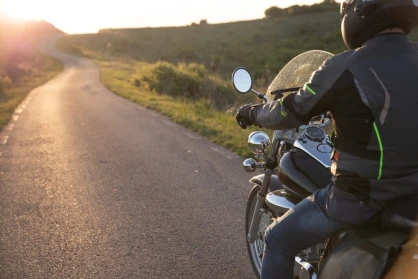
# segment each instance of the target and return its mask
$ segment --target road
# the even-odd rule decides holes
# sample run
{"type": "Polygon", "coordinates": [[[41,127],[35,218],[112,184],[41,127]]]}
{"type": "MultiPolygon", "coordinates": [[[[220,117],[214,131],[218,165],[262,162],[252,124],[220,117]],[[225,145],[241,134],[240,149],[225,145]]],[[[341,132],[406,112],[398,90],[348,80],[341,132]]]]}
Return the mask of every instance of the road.
{"type": "Polygon", "coordinates": [[[17,110],[11,122],[0,134],[0,278],[254,278],[246,251],[243,229],[245,204],[250,188],[248,181],[250,174],[245,173],[241,166],[243,160],[203,138],[172,122],[164,116],[123,99],[109,92],[100,82],[97,68],[91,61],[58,52],[51,40],[39,47],[42,51],[65,62],[65,70],[51,81],[32,91],[17,110]]]}

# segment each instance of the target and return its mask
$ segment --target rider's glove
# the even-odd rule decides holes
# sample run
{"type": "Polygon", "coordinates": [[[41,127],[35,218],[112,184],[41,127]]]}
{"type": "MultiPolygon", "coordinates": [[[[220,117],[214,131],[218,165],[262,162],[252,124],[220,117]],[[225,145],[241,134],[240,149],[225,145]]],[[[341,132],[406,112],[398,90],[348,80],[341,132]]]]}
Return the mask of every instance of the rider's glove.
{"type": "Polygon", "coordinates": [[[236,119],[239,125],[244,129],[245,129],[249,126],[254,125],[253,112],[254,108],[258,106],[259,105],[247,104],[237,110],[236,119]]]}

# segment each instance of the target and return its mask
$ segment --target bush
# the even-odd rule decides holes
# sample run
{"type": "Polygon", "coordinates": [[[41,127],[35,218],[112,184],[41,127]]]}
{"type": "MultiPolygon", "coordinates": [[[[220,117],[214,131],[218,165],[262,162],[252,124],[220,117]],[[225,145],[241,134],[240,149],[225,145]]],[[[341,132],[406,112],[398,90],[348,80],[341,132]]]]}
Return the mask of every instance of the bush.
{"type": "Polygon", "coordinates": [[[286,14],[286,10],[278,8],[279,7],[272,6],[274,7],[271,7],[266,10],[265,9],[265,14],[266,18],[276,18],[282,16],[286,14]]]}
{"type": "Polygon", "coordinates": [[[338,11],[340,5],[333,0],[324,0],[322,3],[316,4],[309,6],[304,6],[294,5],[287,8],[282,9],[274,6],[269,8],[265,10],[265,14],[266,18],[276,18],[289,15],[296,15],[312,13],[316,13],[334,10],[338,11]]]}
{"type": "Polygon", "coordinates": [[[150,89],[156,92],[166,94],[173,96],[182,96],[186,98],[195,98],[199,95],[202,79],[199,74],[198,74],[184,64],[180,64],[179,66],[166,62],[158,62],[151,71],[150,75],[146,75],[142,80],[149,85],[150,89]]]}
{"type": "Polygon", "coordinates": [[[193,63],[189,64],[181,63],[175,65],[171,63],[161,61],[152,65],[151,69],[140,77],[134,80],[139,80],[140,85],[153,91],[160,94],[166,94],[175,97],[180,97],[191,100],[206,100],[217,110],[224,110],[236,102],[236,93],[229,82],[227,82],[220,77],[210,74],[204,65],[193,63]]]}
{"type": "Polygon", "coordinates": [[[8,76],[12,82],[16,82],[17,81],[24,76],[30,72],[30,69],[26,69],[17,64],[7,64],[5,67],[5,71],[6,71],[8,76]]]}
{"type": "Polygon", "coordinates": [[[140,87],[141,85],[141,81],[139,79],[135,78],[133,83],[136,87],[140,87]]]}
{"type": "Polygon", "coordinates": [[[0,71],[0,89],[4,89],[10,87],[12,85],[12,81],[11,80],[7,74],[6,72],[2,71],[0,71]]]}

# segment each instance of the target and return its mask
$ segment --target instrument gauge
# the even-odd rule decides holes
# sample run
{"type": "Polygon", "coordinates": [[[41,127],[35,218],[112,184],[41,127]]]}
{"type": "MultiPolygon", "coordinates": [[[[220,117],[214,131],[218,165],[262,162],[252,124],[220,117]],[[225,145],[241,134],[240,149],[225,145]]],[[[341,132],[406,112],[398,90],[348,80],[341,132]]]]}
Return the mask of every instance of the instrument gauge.
{"type": "Polygon", "coordinates": [[[309,127],[305,130],[304,135],[309,139],[313,141],[317,141],[318,142],[322,141],[325,137],[326,136],[325,132],[321,128],[312,126],[313,127],[309,127]]]}
{"type": "Polygon", "coordinates": [[[332,151],[332,147],[327,144],[319,144],[317,148],[318,151],[322,153],[331,153],[332,151]]]}

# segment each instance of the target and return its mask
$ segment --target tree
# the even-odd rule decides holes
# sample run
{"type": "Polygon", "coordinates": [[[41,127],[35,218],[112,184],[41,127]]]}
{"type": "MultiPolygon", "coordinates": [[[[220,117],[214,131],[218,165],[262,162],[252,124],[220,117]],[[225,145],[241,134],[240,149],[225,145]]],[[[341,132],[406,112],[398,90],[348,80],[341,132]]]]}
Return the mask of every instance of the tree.
{"type": "Polygon", "coordinates": [[[265,14],[266,18],[274,18],[279,17],[283,15],[284,15],[284,10],[279,8],[275,6],[273,6],[265,10],[265,14]]]}

